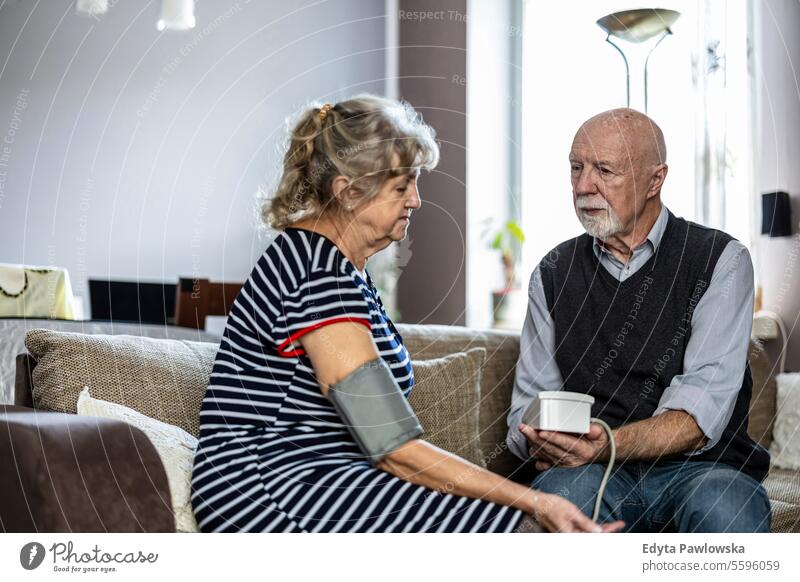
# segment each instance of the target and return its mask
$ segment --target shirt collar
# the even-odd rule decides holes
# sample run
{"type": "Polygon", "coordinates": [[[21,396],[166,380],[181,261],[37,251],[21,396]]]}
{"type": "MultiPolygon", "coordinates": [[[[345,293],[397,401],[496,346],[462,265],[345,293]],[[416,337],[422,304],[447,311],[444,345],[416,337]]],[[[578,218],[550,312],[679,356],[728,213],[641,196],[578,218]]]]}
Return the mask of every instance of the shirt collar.
{"type": "MultiPolygon", "coordinates": [[[[648,244],[654,252],[657,249],[663,236],[668,220],[669,212],[666,206],[662,204],[662,207],[659,216],[649,232],[644,242],[633,250],[635,252],[648,244]]],[[[593,249],[597,257],[600,257],[601,252],[613,257],[613,255],[604,245],[600,239],[593,237],[593,249]]]]}

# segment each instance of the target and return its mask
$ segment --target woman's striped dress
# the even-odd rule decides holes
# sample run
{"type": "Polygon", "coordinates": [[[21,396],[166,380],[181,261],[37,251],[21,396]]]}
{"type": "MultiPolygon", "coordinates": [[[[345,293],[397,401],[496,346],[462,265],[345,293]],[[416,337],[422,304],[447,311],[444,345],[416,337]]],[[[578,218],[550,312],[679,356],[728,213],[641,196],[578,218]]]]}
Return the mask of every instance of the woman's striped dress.
{"type": "Polygon", "coordinates": [[[409,357],[370,280],[366,281],[331,241],[318,233],[289,227],[276,238],[260,258],[231,309],[200,414],[200,435],[192,477],[192,503],[201,531],[336,532],[511,531],[523,514],[518,510],[483,501],[441,493],[404,481],[376,468],[365,459],[329,401],[322,396],[308,357],[292,341],[324,325],[342,321],[358,322],[370,328],[377,348],[407,396],[414,382],[409,357]]]}

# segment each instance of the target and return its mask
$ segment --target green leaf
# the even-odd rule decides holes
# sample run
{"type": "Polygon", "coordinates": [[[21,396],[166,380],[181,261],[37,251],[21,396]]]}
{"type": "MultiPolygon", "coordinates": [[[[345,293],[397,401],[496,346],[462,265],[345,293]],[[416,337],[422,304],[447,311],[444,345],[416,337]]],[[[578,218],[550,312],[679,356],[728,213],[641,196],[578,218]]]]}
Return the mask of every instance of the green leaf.
{"type": "Polygon", "coordinates": [[[491,247],[496,250],[498,250],[502,248],[502,243],[503,235],[502,231],[496,234],[491,244],[491,247]]]}
{"type": "Polygon", "coordinates": [[[515,237],[518,242],[522,243],[525,239],[524,233],[519,225],[516,221],[509,221],[506,226],[507,230],[515,237]]]}

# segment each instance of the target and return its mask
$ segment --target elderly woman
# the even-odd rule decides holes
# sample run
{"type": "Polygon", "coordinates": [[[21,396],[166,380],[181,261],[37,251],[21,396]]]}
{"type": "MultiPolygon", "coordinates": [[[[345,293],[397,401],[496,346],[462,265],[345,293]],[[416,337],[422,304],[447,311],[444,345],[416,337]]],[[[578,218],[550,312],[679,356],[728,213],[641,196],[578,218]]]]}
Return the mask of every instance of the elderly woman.
{"type": "Polygon", "coordinates": [[[614,531],[620,524],[597,526],[569,502],[502,478],[417,438],[421,432],[405,400],[413,385],[412,367],[401,337],[386,313],[366,268],[368,257],[405,237],[412,213],[421,205],[417,182],[420,170],[435,168],[439,155],[432,131],[410,106],[368,95],[304,110],[292,131],[277,192],[264,206],[264,219],[280,233],[259,259],[231,310],[200,414],[200,437],[192,477],[192,504],[202,531],[504,532],[527,529],[534,517],[550,531],[614,531]]]}

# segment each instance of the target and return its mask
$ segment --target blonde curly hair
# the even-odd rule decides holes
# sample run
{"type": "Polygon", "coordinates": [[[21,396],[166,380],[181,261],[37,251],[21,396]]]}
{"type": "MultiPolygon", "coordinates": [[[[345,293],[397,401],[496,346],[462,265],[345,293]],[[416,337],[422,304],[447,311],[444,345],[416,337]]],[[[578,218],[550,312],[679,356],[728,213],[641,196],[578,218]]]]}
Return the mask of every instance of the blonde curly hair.
{"type": "Polygon", "coordinates": [[[283,160],[282,175],[273,194],[262,203],[261,218],[268,226],[280,230],[301,219],[331,211],[338,212],[343,209],[331,190],[332,179],[340,175],[349,178],[351,191],[356,194],[356,206],[374,197],[386,179],[407,173],[411,169],[433,169],[439,162],[439,148],[435,140],[435,132],[409,104],[373,95],[363,94],[335,104],[313,105],[300,112],[289,134],[288,148],[283,160]],[[395,156],[399,159],[399,165],[392,167],[395,156]]]}

